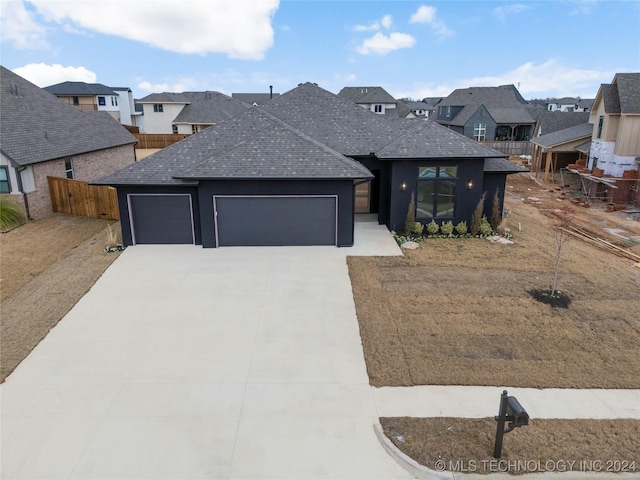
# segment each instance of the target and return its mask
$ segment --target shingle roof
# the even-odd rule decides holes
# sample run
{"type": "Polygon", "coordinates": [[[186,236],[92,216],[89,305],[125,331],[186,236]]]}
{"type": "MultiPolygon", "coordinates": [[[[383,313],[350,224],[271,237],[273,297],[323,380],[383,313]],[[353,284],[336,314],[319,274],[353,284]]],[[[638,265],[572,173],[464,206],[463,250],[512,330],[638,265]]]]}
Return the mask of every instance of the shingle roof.
{"type": "Polygon", "coordinates": [[[548,148],[560,145],[574,141],[591,137],[593,130],[593,125],[588,123],[585,123],[537,137],[531,140],[532,143],[548,148]]]}
{"type": "Polygon", "coordinates": [[[605,112],[610,114],[617,113],[621,112],[620,104],[617,87],[611,84],[601,84],[601,90],[602,96],[605,112]]]}
{"type": "Polygon", "coordinates": [[[491,158],[485,160],[484,167],[484,172],[502,173],[517,173],[526,172],[530,170],[522,166],[517,165],[511,162],[504,158],[491,158]]]}
{"type": "Polygon", "coordinates": [[[396,103],[396,99],[380,86],[375,86],[373,87],[344,87],[337,95],[347,99],[348,99],[356,103],[361,104],[388,103],[396,103]]]}
{"type": "Polygon", "coordinates": [[[495,122],[502,124],[507,123],[530,124],[535,122],[527,108],[528,104],[513,85],[504,85],[497,87],[473,87],[455,90],[447,97],[440,102],[438,106],[460,106],[465,107],[450,121],[437,120],[442,123],[460,126],[464,125],[483,104],[495,122]]]}
{"type": "Polygon", "coordinates": [[[170,184],[190,184],[201,178],[371,178],[370,172],[359,163],[336,152],[305,135],[258,108],[252,108],[229,120],[170,146],[138,162],[93,183],[114,185],[131,184],[147,184],[151,185],[170,184]]]}
{"type": "Polygon", "coordinates": [[[640,114],[640,73],[617,73],[614,80],[617,86],[620,108],[620,113],[627,114],[640,114]]]}
{"type": "Polygon", "coordinates": [[[589,119],[589,112],[580,112],[542,111],[538,119],[538,123],[540,126],[540,132],[545,135],[577,125],[587,123],[589,119]]]}
{"type": "Polygon", "coordinates": [[[274,94],[266,93],[232,93],[231,97],[247,104],[252,105],[255,103],[258,105],[262,105],[272,99],[280,95],[279,93],[272,93],[274,94]]]}
{"type": "Polygon", "coordinates": [[[575,150],[582,153],[587,153],[590,151],[591,145],[591,140],[588,141],[579,145],[575,147],[575,150]]]}
{"type": "Polygon", "coordinates": [[[229,119],[250,107],[247,104],[218,92],[183,92],[182,95],[188,99],[190,103],[185,106],[173,121],[174,123],[201,124],[207,124],[214,125],[229,119]]]}
{"type": "Polygon", "coordinates": [[[116,95],[113,89],[102,84],[96,83],[75,82],[68,81],[49,86],[43,89],[54,95],[116,95]]]}
{"type": "Polygon", "coordinates": [[[68,104],[3,67],[0,67],[1,86],[0,97],[2,115],[1,122],[0,151],[19,165],[27,165],[98,150],[135,143],[136,139],[107,112],[84,112],[68,104]]]}
{"type": "Polygon", "coordinates": [[[175,103],[188,104],[190,100],[186,96],[181,93],[167,92],[161,93],[153,93],[142,98],[136,101],[139,103],[175,103]]]}

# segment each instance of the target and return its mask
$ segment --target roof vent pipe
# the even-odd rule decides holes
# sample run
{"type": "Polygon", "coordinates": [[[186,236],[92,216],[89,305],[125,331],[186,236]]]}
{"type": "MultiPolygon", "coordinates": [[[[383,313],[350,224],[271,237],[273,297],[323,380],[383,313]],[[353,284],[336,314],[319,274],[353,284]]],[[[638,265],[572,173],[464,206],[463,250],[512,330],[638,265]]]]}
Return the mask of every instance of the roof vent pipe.
{"type": "Polygon", "coordinates": [[[270,99],[274,98],[273,97],[273,86],[271,85],[269,86],[270,90],[270,99]]]}

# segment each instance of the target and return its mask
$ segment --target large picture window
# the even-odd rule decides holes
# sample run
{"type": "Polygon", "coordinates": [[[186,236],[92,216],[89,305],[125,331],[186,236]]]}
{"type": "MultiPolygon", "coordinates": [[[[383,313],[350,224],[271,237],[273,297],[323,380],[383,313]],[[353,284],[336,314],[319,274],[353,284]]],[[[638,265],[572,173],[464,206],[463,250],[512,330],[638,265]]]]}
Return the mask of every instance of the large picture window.
{"type": "Polygon", "coordinates": [[[416,208],[416,219],[423,219],[446,218],[453,218],[455,213],[455,195],[457,180],[457,167],[453,166],[448,167],[442,166],[435,167],[420,167],[418,178],[416,208]]]}
{"type": "Polygon", "coordinates": [[[486,123],[475,123],[474,126],[474,139],[477,141],[484,141],[486,136],[486,123]]]}

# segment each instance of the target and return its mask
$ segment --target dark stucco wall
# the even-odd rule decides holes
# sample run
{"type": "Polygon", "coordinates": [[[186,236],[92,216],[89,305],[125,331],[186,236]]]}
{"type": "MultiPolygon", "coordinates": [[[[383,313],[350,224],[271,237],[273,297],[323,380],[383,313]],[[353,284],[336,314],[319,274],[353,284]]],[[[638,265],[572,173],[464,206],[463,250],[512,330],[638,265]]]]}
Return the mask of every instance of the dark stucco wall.
{"type": "Polygon", "coordinates": [[[352,246],[354,241],[353,232],[354,189],[352,180],[213,180],[200,182],[199,193],[200,221],[203,247],[216,247],[213,202],[214,195],[338,195],[338,246],[352,246]]]}
{"type": "Polygon", "coordinates": [[[455,217],[451,218],[435,219],[439,223],[450,220],[456,223],[464,220],[469,223],[474,210],[481,196],[483,189],[483,173],[484,163],[483,159],[438,159],[434,160],[425,159],[421,160],[397,160],[393,162],[390,174],[390,187],[389,220],[387,225],[391,230],[403,231],[412,192],[417,192],[417,180],[419,167],[436,166],[458,166],[457,176],[455,217]],[[473,186],[470,190],[467,185],[469,181],[473,181],[473,186]],[[403,191],[401,187],[404,181],[408,187],[403,191]]]}
{"type": "Polygon", "coordinates": [[[504,198],[506,182],[506,174],[502,173],[484,173],[484,186],[483,190],[486,194],[484,206],[484,213],[487,217],[487,219],[491,219],[493,200],[497,191],[500,204],[500,212],[502,216],[504,202],[504,198]]]}
{"type": "Polygon", "coordinates": [[[120,220],[124,245],[129,246],[133,244],[127,197],[128,194],[190,194],[193,208],[193,214],[195,237],[195,243],[199,245],[202,243],[200,232],[200,220],[199,205],[197,187],[185,187],[165,186],[161,187],[141,186],[128,186],[124,187],[117,187],[120,216],[120,220]]]}

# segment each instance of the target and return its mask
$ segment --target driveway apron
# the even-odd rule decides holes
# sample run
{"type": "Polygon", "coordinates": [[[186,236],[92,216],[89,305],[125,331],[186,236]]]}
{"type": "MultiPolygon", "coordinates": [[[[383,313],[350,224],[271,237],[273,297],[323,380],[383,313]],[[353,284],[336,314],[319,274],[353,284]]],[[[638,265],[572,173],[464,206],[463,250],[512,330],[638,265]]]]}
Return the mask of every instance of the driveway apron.
{"type": "Polygon", "coordinates": [[[138,246],[127,249],[83,298],[20,365],[2,386],[2,479],[121,479],[144,478],[243,479],[266,478],[313,479],[390,479],[410,477],[384,452],[373,431],[378,415],[366,371],[345,257],[359,254],[372,255],[401,254],[388,232],[376,224],[358,224],[354,248],[316,247],[235,248],[205,249],[195,246],[138,246]]]}

